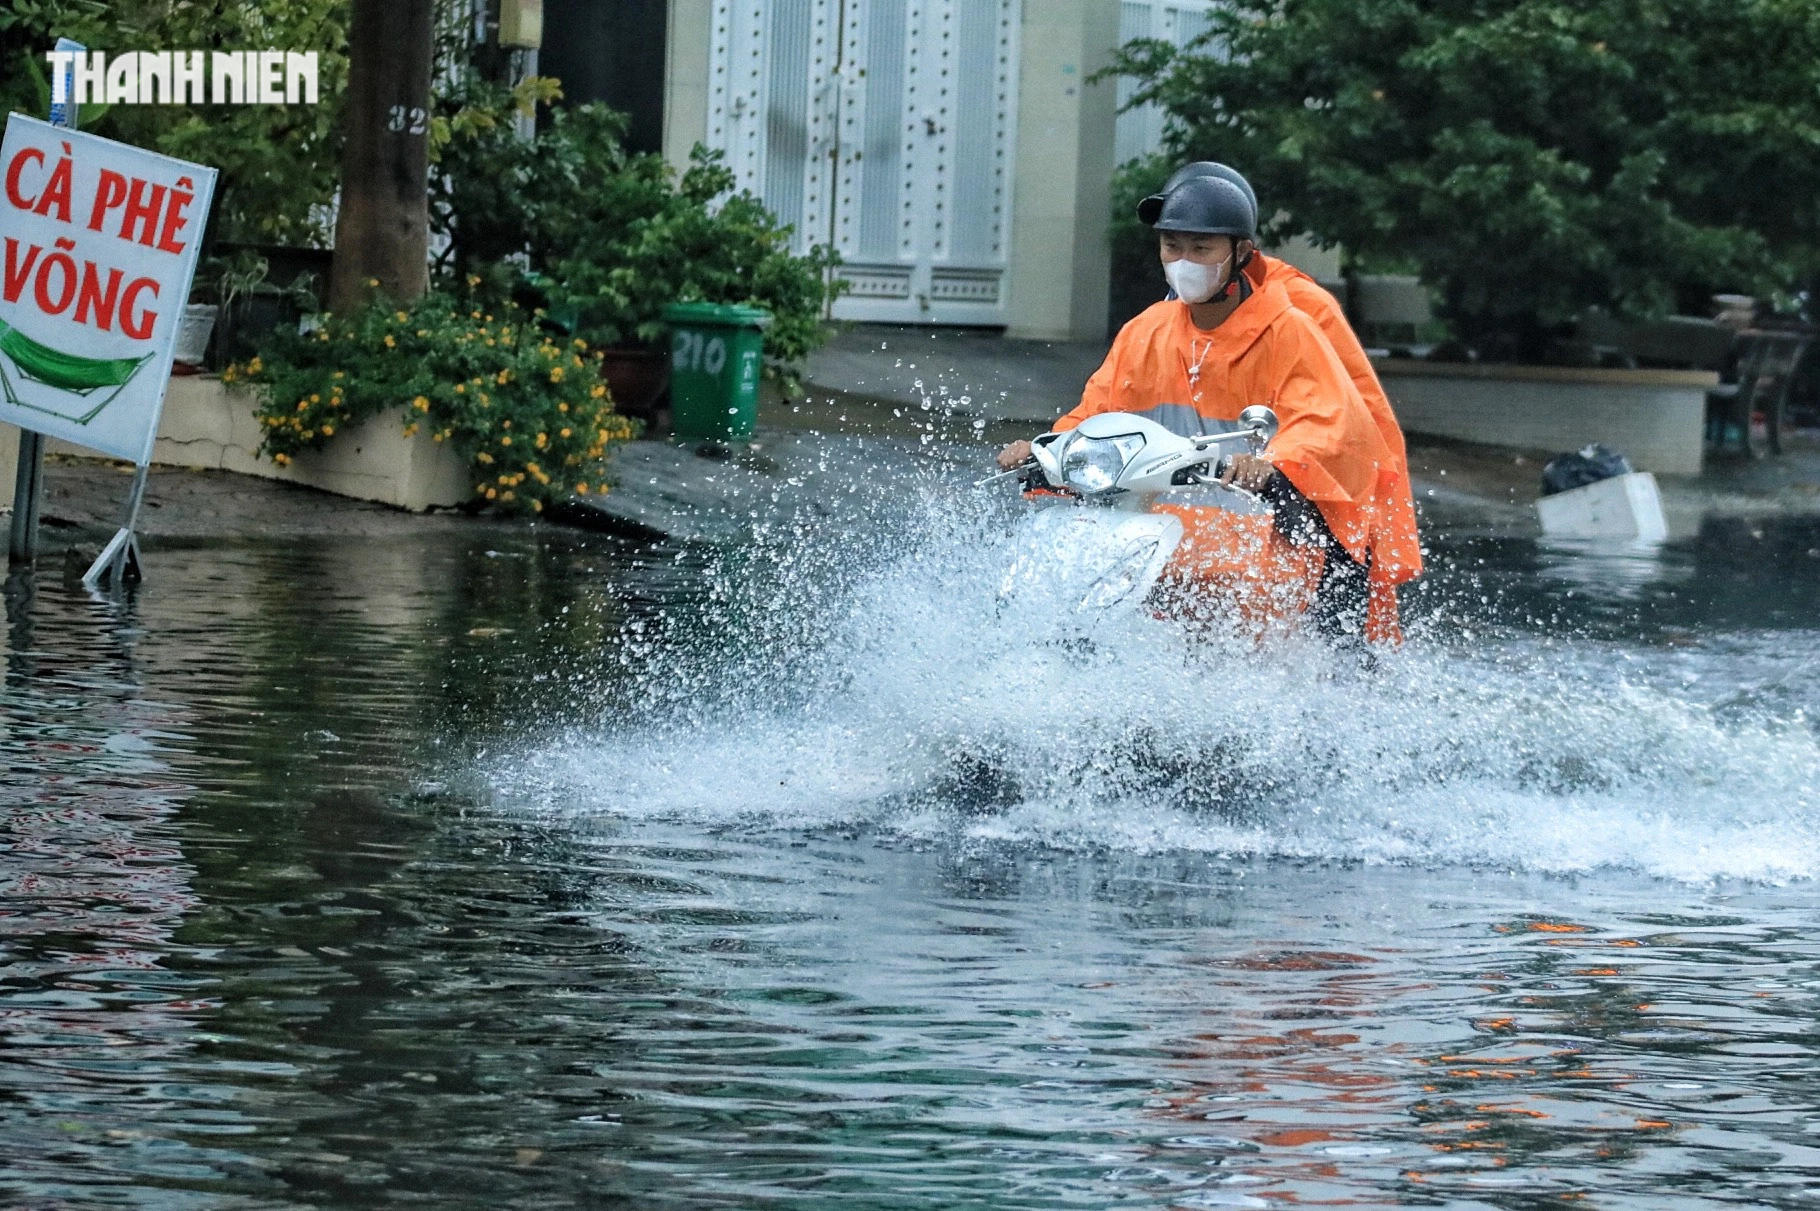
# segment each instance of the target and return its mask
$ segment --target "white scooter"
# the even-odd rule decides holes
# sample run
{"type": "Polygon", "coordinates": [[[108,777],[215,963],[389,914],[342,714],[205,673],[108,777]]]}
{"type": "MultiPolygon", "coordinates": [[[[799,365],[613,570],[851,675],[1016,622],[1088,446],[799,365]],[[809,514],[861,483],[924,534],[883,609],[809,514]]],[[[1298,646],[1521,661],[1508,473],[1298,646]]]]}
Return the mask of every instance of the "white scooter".
{"type": "Polygon", "coordinates": [[[1084,622],[1111,611],[1140,608],[1145,603],[1185,539],[1182,520],[1173,513],[1156,511],[1157,505],[1181,505],[1225,511],[1239,517],[1269,519],[1273,508],[1255,493],[1217,482],[1223,447],[1242,443],[1252,454],[1262,453],[1278,430],[1278,418],[1270,407],[1255,404],[1240,413],[1237,430],[1186,438],[1142,416],[1109,412],[1088,417],[1074,430],[1046,433],[1033,440],[1030,460],[979,482],[983,485],[1022,474],[1027,488],[1046,488],[1058,494],[1050,507],[1034,509],[1018,524],[1013,556],[1000,588],[1001,603],[1027,603],[1045,611],[1073,611],[1084,622]]]}

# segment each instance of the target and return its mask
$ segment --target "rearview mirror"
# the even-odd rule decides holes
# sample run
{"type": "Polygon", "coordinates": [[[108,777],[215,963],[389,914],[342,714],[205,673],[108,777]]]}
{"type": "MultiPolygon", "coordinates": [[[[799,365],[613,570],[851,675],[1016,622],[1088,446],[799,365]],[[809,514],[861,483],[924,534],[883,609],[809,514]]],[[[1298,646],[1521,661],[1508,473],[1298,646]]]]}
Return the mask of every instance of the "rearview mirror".
{"type": "Polygon", "coordinates": [[[1272,408],[1265,405],[1251,405],[1242,410],[1238,418],[1240,426],[1255,433],[1254,446],[1260,449],[1268,445],[1278,432],[1280,425],[1277,415],[1272,408]]]}

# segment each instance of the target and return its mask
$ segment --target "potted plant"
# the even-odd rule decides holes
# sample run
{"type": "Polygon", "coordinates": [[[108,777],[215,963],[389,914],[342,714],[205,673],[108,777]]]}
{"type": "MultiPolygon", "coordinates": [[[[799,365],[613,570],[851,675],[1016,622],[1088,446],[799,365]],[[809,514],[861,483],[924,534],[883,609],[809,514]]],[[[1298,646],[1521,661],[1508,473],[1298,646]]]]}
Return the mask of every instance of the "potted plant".
{"type": "Polygon", "coordinates": [[[550,333],[534,316],[510,304],[494,306],[471,290],[438,289],[408,304],[376,297],[352,314],[323,314],[308,332],[281,325],[262,334],[256,355],[223,371],[223,381],[247,383],[258,395],[257,415],[263,432],[262,452],[284,467],[305,451],[318,450],[372,420],[398,423],[403,436],[451,446],[468,464],[473,482],[473,508],[536,513],[571,496],[604,492],[603,462],[612,448],[636,435],[639,425],[619,413],[583,343],[550,333]]]}
{"type": "MultiPolygon", "coordinates": [[[[185,306],[179,320],[174,348],[172,373],[179,375],[198,373],[202,368],[220,309],[218,305],[193,301],[185,306]]],[[[192,301],[198,296],[193,291],[192,301]]]]}
{"type": "Polygon", "coordinates": [[[825,339],[826,308],[844,284],[830,272],[839,257],[820,245],[801,255],[791,251],[792,234],[753,195],[735,190],[736,179],[717,153],[698,146],[680,177],[660,156],[627,151],[623,142],[625,117],[595,103],[558,109],[533,140],[521,140],[504,121],[475,119],[473,113],[518,102],[477,84],[448,114],[433,185],[432,220],[448,238],[442,266],[532,310],[592,350],[624,413],[655,420],[669,371],[664,308],[678,300],[741,304],[763,308],[773,317],[764,338],[767,375],[792,390],[801,360],[825,339]]]}

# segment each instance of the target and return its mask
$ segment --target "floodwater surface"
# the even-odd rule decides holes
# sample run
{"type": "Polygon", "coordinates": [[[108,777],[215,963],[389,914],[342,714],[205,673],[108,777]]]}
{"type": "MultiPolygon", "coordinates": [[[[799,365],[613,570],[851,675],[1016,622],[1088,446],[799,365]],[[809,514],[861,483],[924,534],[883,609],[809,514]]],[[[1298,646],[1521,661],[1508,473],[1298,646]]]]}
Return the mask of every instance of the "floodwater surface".
{"type": "Polygon", "coordinates": [[[1262,652],[1140,618],[1080,640],[995,601],[1003,512],[901,519],[869,535],[797,530],[726,558],[543,526],[417,538],[153,550],[149,579],[127,603],[93,599],[51,569],[7,583],[0,913],[0,1203],[31,1207],[1265,1207],[1318,1203],[1505,1208],[1820,1205],[1820,741],[1820,526],[1721,522],[1660,553],[1546,549],[1526,540],[1437,532],[1406,649],[1369,673],[1292,642],[1262,652]]]}

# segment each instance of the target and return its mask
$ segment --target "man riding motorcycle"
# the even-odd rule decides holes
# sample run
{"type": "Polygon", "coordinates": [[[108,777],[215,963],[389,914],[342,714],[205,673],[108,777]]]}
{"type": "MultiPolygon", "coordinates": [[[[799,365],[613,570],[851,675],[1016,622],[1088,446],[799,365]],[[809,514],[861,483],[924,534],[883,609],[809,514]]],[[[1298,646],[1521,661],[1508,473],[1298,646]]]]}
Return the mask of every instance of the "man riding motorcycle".
{"type": "MultiPolygon", "coordinates": [[[[1138,216],[1157,231],[1163,268],[1175,296],[1147,309],[1123,327],[1104,363],[1087,384],[1080,404],[1056,422],[1056,430],[1071,429],[1087,416],[1105,412],[1136,413],[1187,436],[1229,431],[1246,405],[1269,404],[1282,422],[1268,453],[1232,455],[1220,479],[1256,492],[1273,503],[1279,540],[1319,564],[1313,611],[1317,628],[1332,639],[1395,642],[1400,638],[1393,587],[1420,572],[1420,555],[1400,434],[1387,403],[1374,410],[1318,322],[1291,300],[1292,272],[1256,252],[1256,207],[1241,177],[1183,171],[1166,194],[1141,202],[1138,216]]],[[[1029,442],[1015,442],[999,454],[1000,466],[1013,467],[1029,456],[1029,442]]],[[[1306,282],[1322,298],[1353,348],[1358,346],[1325,292],[1306,282]]],[[[1191,535],[1202,521],[1195,509],[1163,506],[1182,515],[1191,535]]],[[[1376,387],[1361,349],[1356,360],[1376,387]]]]}
{"type": "MultiPolygon", "coordinates": [[[[1413,496],[1408,477],[1405,440],[1388,399],[1366,353],[1333,295],[1307,274],[1287,262],[1260,252],[1253,253],[1244,271],[1258,285],[1272,280],[1283,284],[1292,304],[1316,321],[1348,373],[1393,454],[1398,481],[1386,502],[1392,516],[1372,557],[1371,590],[1375,597],[1394,602],[1395,586],[1419,576],[1423,567],[1415,520],[1413,496]]],[[[1137,207],[1139,219],[1153,225],[1168,194],[1181,183],[1200,176],[1227,180],[1244,192],[1257,214],[1257,198],[1247,178],[1231,167],[1211,160],[1187,164],[1173,174],[1160,193],[1144,198],[1137,207]]]]}

